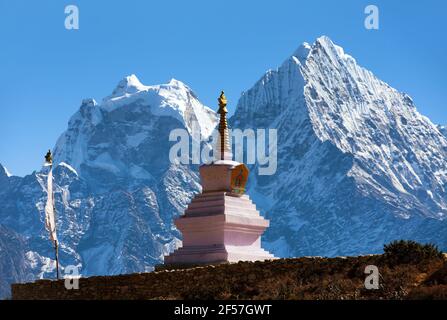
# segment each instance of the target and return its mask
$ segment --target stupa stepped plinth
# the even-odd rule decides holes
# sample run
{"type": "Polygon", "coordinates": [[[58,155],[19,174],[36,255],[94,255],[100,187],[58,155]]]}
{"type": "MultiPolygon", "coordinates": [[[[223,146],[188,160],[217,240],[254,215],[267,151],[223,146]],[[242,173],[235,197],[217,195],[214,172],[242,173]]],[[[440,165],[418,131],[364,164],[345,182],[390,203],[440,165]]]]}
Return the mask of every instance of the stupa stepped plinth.
{"type": "Polygon", "coordinates": [[[202,193],[195,196],[185,211],[184,215],[176,219],[175,224],[183,236],[182,246],[169,255],[165,257],[165,264],[195,264],[262,260],[275,259],[275,257],[261,247],[261,236],[269,225],[269,221],[261,216],[255,205],[245,193],[245,189],[249,172],[247,167],[243,164],[232,160],[231,148],[229,142],[228,128],[226,118],[226,99],[223,92],[218,100],[220,117],[219,130],[220,136],[215,150],[218,155],[218,160],[210,164],[203,165],[199,168],[202,188],[202,193]]]}

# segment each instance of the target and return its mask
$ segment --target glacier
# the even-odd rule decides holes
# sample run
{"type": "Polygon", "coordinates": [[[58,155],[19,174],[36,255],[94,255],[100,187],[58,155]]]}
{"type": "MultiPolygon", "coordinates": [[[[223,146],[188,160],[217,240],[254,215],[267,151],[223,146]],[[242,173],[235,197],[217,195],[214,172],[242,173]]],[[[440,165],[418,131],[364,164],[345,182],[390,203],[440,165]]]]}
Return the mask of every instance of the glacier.
{"type": "MultiPolygon", "coordinates": [[[[278,171],[272,176],[257,175],[257,164],[251,166],[248,193],[271,224],[263,239],[264,245],[279,257],[311,255],[328,256],[380,253],[384,244],[395,239],[409,239],[434,243],[447,250],[447,140],[445,127],[436,125],[419,113],[410,97],[396,90],[359,65],[356,60],[324,35],[311,44],[304,43],[276,69],[269,70],[249,89],[243,93],[229,122],[232,128],[278,129],[278,171]]],[[[121,79],[111,94],[98,103],[93,99],[84,99],[53,148],[56,204],[61,266],[76,265],[83,276],[143,272],[149,271],[180,243],[181,237],[173,222],[200,189],[197,165],[171,164],[168,158],[171,143],[168,138],[171,130],[181,128],[192,134],[193,123],[198,122],[204,140],[212,134],[218,120],[215,112],[202,104],[196,94],[184,83],[175,79],[160,85],[143,85],[134,74],[121,79]]],[[[0,164],[0,280],[0,297],[9,295],[9,284],[54,276],[54,253],[44,225],[45,184],[48,166],[23,177],[13,176],[0,164]]]]}

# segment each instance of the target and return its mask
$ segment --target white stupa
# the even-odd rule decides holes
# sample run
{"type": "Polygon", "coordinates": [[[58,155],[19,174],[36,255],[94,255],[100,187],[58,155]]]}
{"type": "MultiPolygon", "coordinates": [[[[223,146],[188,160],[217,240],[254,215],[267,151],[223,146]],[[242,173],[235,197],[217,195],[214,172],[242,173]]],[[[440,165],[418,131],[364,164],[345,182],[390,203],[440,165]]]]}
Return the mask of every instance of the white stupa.
{"type": "Polygon", "coordinates": [[[183,236],[183,245],[164,259],[165,264],[200,264],[226,262],[251,261],[274,259],[275,257],[261,247],[261,236],[269,225],[269,221],[262,217],[248,196],[244,194],[249,172],[245,165],[232,160],[226,116],[227,112],[226,106],[227,102],[223,92],[218,99],[220,119],[219,129],[220,137],[216,147],[219,160],[215,161],[211,164],[200,166],[202,193],[197,195],[191,202],[183,215],[176,219],[175,224],[183,236]]]}

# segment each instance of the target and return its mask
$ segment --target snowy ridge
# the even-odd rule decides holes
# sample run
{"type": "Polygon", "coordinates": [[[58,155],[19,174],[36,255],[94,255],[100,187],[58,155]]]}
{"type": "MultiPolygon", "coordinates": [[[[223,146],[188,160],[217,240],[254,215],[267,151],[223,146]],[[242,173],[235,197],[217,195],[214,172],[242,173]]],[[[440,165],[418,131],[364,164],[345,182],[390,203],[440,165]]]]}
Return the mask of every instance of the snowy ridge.
{"type": "Polygon", "coordinates": [[[6,177],[11,177],[12,175],[8,170],[6,167],[3,167],[4,170],[6,175],[8,176],[6,177]]]}
{"type": "Polygon", "coordinates": [[[2,175],[9,178],[10,177],[13,175],[8,171],[8,169],[1,164],[0,165],[0,176],[2,176],[2,175]]]}
{"type": "Polygon", "coordinates": [[[151,107],[151,111],[154,115],[163,116],[170,116],[175,118],[182,122],[189,129],[191,129],[191,117],[198,120],[201,128],[201,134],[207,137],[211,134],[210,128],[214,128],[215,123],[213,119],[214,112],[210,109],[199,102],[197,97],[189,87],[179,80],[173,79],[167,84],[148,86],[143,85],[134,74],[121,80],[111,95],[103,99],[101,108],[109,112],[123,105],[133,102],[137,102],[143,105],[151,107]]]}
{"type": "Polygon", "coordinates": [[[113,126],[113,122],[124,122],[120,116],[125,114],[132,119],[139,117],[147,120],[134,128],[126,131],[126,137],[117,142],[121,145],[126,143],[128,149],[138,149],[140,145],[151,141],[151,123],[157,125],[158,117],[172,117],[180,123],[176,127],[185,127],[191,134],[194,122],[199,124],[201,134],[204,139],[209,136],[216,125],[217,119],[214,111],[201,104],[190,88],[180,81],[173,79],[167,84],[148,86],[143,85],[134,74],[120,81],[111,95],[103,99],[102,104],[98,104],[92,99],[84,99],[80,109],[69,121],[68,130],[60,136],[55,148],[55,160],[68,163],[78,172],[82,172],[81,165],[86,165],[107,170],[115,174],[132,175],[137,178],[147,179],[151,176],[140,166],[128,168],[122,159],[123,153],[117,158],[106,149],[113,147],[105,137],[99,138],[104,142],[96,144],[96,150],[92,150],[90,140],[94,135],[98,135],[102,126],[113,126]],[[96,158],[91,154],[97,154],[96,158]]]}

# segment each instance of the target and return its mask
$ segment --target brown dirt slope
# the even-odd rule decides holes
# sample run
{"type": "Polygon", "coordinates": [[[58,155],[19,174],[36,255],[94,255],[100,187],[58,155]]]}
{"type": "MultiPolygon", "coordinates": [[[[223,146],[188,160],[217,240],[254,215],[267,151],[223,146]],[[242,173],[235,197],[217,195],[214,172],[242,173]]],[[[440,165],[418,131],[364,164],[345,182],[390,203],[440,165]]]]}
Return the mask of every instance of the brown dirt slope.
{"type": "Polygon", "coordinates": [[[43,280],[27,284],[16,284],[12,286],[13,299],[447,299],[447,263],[445,257],[435,257],[416,262],[401,263],[384,255],[370,255],[372,256],[330,258],[308,257],[258,262],[244,262],[178,269],[160,268],[155,272],[115,276],[93,277],[80,279],[79,290],[65,290],[64,280],[57,281],[43,280]],[[368,264],[377,266],[380,273],[379,289],[365,289],[365,268],[368,264]]]}

